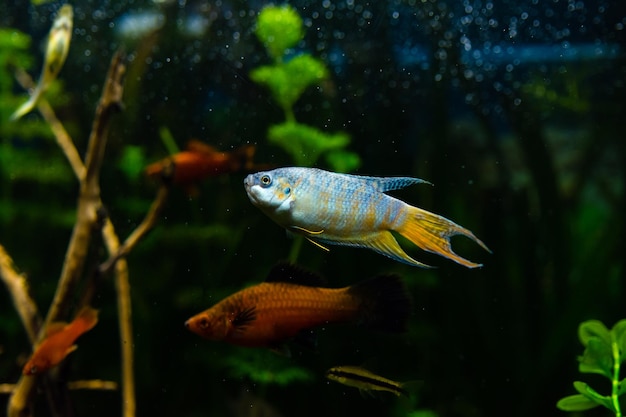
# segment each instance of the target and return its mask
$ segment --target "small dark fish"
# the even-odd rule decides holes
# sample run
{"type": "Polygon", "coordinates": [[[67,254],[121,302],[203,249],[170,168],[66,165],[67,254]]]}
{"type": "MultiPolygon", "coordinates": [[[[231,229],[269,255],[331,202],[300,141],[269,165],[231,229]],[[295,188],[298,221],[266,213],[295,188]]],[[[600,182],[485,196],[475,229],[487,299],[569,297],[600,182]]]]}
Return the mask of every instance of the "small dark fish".
{"type": "Polygon", "coordinates": [[[441,216],[410,205],[384,193],[411,185],[428,182],[417,178],[403,177],[369,177],[335,173],[313,168],[290,167],[255,173],[247,176],[244,185],[250,201],[274,221],[291,232],[305,236],[308,240],[325,249],[324,244],[365,247],[405,264],[428,267],[405,253],[391,232],[397,232],[422,249],[445,257],[472,269],[481,265],[465,259],[453,252],[449,238],[456,235],[466,236],[488,251],[487,247],[472,232],[441,216]]]}
{"type": "Polygon", "coordinates": [[[303,332],[318,326],[330,323],[361,322],[370,327],[385,331],[396,332],[404,332],[411,309],[409,296],[399,276],[378,276],[345,288],[328,288],[311,285],[320,280],[317,276],[288,264],[278,264],[270,273],[266,281],[235,293],[221,301],[209,309],[190,318],[184,325],[191,331],[209,340],[219,340],[241,346],[278,348],[281,344],[303,332]]]}
{"type": "Polygon", "coordinates": [[[375,374],[363,368],[355,366],[338,366],[329,369],[325,374],[327,379],[338,382],[345,385],[355,387],[362,391],[368,392],[375,391],[385,391],[390,392],[398,396],[402,395],[409,396],[402,383],[391,380],[375,374]]]}
{"type": "Polygon", "coordinates": [[[48,328],[47,336],[37,348],[23,369],[23,375],[31,375],[40,373],[60,363],[69,354],[74,351],[77,347],[74,343],[77,338],[94,327],[98,321],[98,311],[90,307],[84,307],[77,315],[75,319],[69,324],[60,322],[51,324],[48,328]]]}

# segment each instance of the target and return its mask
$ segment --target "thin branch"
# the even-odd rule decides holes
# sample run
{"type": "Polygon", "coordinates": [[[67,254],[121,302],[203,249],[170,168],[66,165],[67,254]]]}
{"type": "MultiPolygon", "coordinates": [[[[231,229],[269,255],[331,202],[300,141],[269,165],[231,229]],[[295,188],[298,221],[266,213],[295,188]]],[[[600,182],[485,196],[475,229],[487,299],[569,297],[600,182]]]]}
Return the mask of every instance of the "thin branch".
{"type": "MultiPolygon", "coordinates": [[[[71,381],[67,383],[68,389],[73,390],[78,390],[82,389],[86,390],[107,391],[118,390],[118,384],[114,381],[109,381],[97,379],[92,380],[83,380],[71,381]]],[[[13,384],[4,383],[0,385],[0,394],[10,394],[13,392],[17,385],[13,384]]]]}
{"type": "Polygon", "coordinates": [[[107,76],[100,101],[99,101],[88,144],[87,154],[85,160],[86,175],[84,185],[99,191],[99,175],[105,150],[110,117],[115,113],[120,111],[123,106],[122,103],[123,85],[122,80],[125,73],[126,67],[123,61],[123,56],[121,52],[116,52],[112,60],[107,76]]]}
{"type": "Polygon", "coordinates": [[[2,245],[0,245],[0,277],[5,283],[13,301],[16,309],[21,319],[30,341],[34,346],[41,321],[38,314],[38,310],[36,305],[29,294],[28,284],[26,276],[17,272],[14,267],[12,260],[2,245]]]}
{"type": "Polygon", "coordinates": [[[169,187],[165,185],[161,185],[157,193],[157,195],[144,219],[127,238],[121,246],[99,267],[99,271],[102,275],[106,274],[119,259],[126,256],[136,245],[155,225],[168,197],[169,191],[169,187]]]}
{"type": "MultiPolygon", "coordinates": [[[[133,357],[134,351],[133,342],[131,302],[127,263],[125,259],[119,259],[115,264],[115,271],[117,296],[118,300],[118,314],[120,330],[120,337],[122,360],[122,413],[123,417],[134,417],[136,408],[135,398],[133,357]]],[[[102,230],[104,241],[110,254],[117,253],[120,249],[120,244],[111,222],[107,221],[102,230]]]]}
{"type": "MultiPolygon", "coordinates": [[[[59,146],[65,155],[78,179],[82,181],[85,175],[85,168],[78,152],[71,138],[61,123],[56,116],[46,98],[42,96],[38,101],[38,109],[44,119],[50,127],[59,146]]],[[[34,82],[31,76],[25,71],[21,69],[16,69],[16,78],[21,86],[27,90],[35,88],[34,82]]]]}

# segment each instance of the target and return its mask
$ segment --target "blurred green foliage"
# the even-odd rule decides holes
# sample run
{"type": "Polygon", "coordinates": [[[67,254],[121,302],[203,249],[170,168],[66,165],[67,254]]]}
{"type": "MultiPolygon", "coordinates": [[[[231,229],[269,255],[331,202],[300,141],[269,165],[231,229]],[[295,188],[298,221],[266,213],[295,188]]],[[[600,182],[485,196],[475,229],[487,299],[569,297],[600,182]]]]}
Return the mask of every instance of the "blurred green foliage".
{"type": "Polygon", "coordinates": [[[242,349],[235,349],[229,356],[224,359],[223,364],[232,378],[240,378],[244,377],[257,384],[264,385],[275,384],[281,386],[287,386],[296,382],[310,382],[314,380],[314,376],[311,371],[301,366],[296,365],[290,359],[269,350],[255,349],[242,349]]]}
{"type": "Polygon", "coordinates": [[[293,47],[302,39],[304,34],[302,19],[294,8],[288,5],[281,6],[270,6],[263,9],[258,18],[255,33],[258,38],[264,45],[276,62],[282,61],[286,50],[293,47]]]}
{"type": "Polygon", "coordinates": [[[326,162],[332,170],[342,172],[354,170],[361,164],[358,154],[343,149],[351,142],[349,136],[344,132],[332,134],[297,122],[293,110],[293,106],[307,88],[329,77],[327,68],[323,62],[307,53],[302,53],[290,59],[286,59],[287,50],[297,44],[303,36],[303,26],[301,18],[290,5],[283,6],[266,6],[259,15],[255,33],[275,61],[273,65],[262,66],[253,70],[250,74],[252,80],[268,88],[274,99],[282,108],[286,119],[285,123],[271,126],[268,135],[269,141],[285,150],[298,166],[313,166],[321,155],[326,155],[326,162]]]}
{"type": "Polygon", "coordinates": [[[618,417],[622,417],[620,398],[626,391],[626,378],[620,379],[620,367],[626,360],[626,320],[620,320],[610,331],[602,322],[595,320],[582,322],[579,328],[579,338],[585,349],[583,354],[579,359],[579,372],[584,373],[590,373],[602,375],[611,381],[611,393],[607,395],[602,395],[586,383],[581,381],[575,381],[573,385],[578,393],[561,399],[557,404],[558,408],[565,411],[585,411],[601,405],[610,410],[618,417]]]}

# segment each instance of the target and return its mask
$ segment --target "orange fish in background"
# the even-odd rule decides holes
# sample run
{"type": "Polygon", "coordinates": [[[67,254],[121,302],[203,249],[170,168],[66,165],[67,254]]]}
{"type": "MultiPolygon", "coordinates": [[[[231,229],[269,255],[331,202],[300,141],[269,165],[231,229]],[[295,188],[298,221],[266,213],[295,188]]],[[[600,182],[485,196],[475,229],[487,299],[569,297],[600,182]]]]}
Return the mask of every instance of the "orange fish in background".
{"type": "Polygon", "coordinates": [[[394,275],[381,275],[351,286],[342,288],[327,288],[314,285],[320,279],[311,273],[289,264],[280,264],[273,268],[265,282],[236,292],[207,310],[192,317],[184,325],[191,331],[209,340],[219,340],[241,346],[278,348],[284,342],[318,326],[330,323],[360,322],[371,328],[392,332],[404,332],[411,309],[410,298],[400,278],[394,275]]]}
{"type": "Polygon", "coordinates": [[[94,327],[98,321],[98,311],[88,306],[82,308],[73,321],[69,324],[61,322],[54,323],[49,326],[47,330],[47,336],[34,352],[32,356],[23,368],[23,375],[32,375],[41,373],[58,364],[70,353],[74,351],[77,347],[74,343],[77,338],[94,327]]]}
{"type": "Polygon", "coordinates": [[[145,172],[147,176],[160,179],[178,185],[190,185],[212,176],[242,171],[248,171],[256,168],[253,159],[256,149],[255,145],[245,145],[228,152],[221,152],[211,146],[197,140],[192,140],[188,142],[186,150],[177,153],[147,166],[145,172]]]}

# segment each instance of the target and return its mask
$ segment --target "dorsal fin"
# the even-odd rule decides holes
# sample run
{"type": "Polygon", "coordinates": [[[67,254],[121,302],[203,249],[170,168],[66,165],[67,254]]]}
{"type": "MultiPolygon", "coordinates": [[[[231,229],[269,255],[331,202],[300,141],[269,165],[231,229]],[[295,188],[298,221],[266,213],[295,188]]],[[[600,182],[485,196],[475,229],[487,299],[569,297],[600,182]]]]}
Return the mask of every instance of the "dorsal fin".
{"type": "Polygon", "coordinates": [[[366,176],[347,174],[338,174],[348,177],[348,178],[364,182],[374,187],[377,191],[384,192],[401,189],[411,185],[419,184],[423,183],[431,185],[433,184],[429,182],[418,178],[410,177],[382,177],[366,176]]]}
{"type": "Polygon", "coordinates": [[[385,192],[404,188],[411,185],[419,184],[423,183],[433,185],[429,182],[418,178],[406,177],[384,177],[380,178],[374,177],[365,177],[369,183],[371,183],[377,190],[381,192],[385,192]]]}
{"type": "Polygon", "coordinates": [[[46,336],[50,336],[61,331],[66,327],[68,323],[60,321],[59,322],[55,322],[50,324],[47,328],[46,331],[46,336]]]}
{"type": "Polygon", "coordinates": [[[209,155],[220,152],[216,148],[199,140],[195,139],[192,139],[187,142],[186,149],[187,151],[194,152],[209,155]]]}
{"type": "Polygon", "coordinates": [[[271,270],[266,278],[265,282],[283,282],[293,284],[315,287],[324,286],[325,280],[320,276],[310,271],[290,263],[284,261],[276,264],[271,270]]]}

